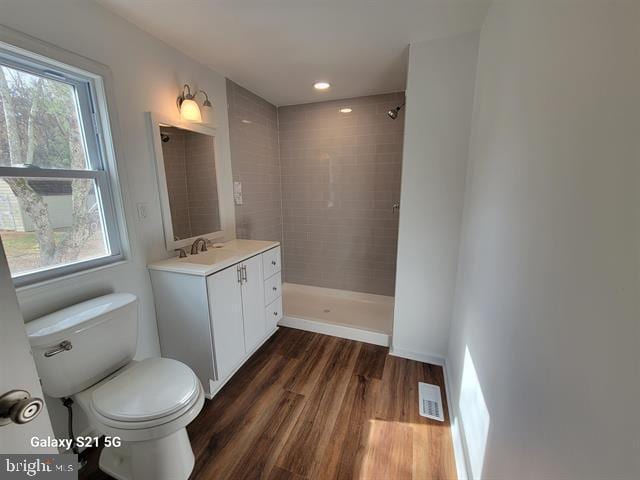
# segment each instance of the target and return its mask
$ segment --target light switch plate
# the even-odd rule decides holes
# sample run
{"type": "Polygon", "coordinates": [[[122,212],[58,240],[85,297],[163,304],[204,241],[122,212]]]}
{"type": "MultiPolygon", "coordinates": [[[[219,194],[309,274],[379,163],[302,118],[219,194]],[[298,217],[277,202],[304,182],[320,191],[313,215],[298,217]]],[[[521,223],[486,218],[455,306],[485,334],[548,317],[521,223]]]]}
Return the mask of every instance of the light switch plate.
{"type": "Polygon", "coordinates": [[[243,205],[242,187],[242,183],[236,180],[233,184],[233,192],[235,205],[243,205]]]}
{"type": "Polygon", "coordinates": [[[139,203],[136,205],[137,209],[138,220],[143,221],[141,220],[145,220],[148,216],[148,204],[146,203],[139,203]]]}

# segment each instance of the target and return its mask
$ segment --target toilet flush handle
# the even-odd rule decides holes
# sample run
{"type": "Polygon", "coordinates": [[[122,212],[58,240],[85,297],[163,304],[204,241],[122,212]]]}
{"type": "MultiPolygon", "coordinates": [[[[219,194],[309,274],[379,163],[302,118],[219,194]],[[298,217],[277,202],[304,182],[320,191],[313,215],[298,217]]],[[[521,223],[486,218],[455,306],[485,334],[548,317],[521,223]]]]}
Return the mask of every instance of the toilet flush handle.
{"type": "Polygon", "coordinates": [[[45,357],[50,357],[56,355],[65,351],[69,351],[73,348],[71,342],[67,340],[65,340],[53,349],[46,352],[44,354],[45,357]]]}

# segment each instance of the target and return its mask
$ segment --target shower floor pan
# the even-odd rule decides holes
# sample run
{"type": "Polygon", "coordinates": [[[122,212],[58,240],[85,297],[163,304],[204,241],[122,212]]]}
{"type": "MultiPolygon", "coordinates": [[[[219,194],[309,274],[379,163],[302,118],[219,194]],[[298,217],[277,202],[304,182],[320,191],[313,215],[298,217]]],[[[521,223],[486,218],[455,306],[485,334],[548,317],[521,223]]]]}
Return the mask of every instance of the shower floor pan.
{"type": "Polygon", "coordinates": [[[284,283],[283,290],[284,315],[279,325],[385,346],[389,346],[392,332],[394,301],[393,297],[340,290],[304,285],[284,283]]]}

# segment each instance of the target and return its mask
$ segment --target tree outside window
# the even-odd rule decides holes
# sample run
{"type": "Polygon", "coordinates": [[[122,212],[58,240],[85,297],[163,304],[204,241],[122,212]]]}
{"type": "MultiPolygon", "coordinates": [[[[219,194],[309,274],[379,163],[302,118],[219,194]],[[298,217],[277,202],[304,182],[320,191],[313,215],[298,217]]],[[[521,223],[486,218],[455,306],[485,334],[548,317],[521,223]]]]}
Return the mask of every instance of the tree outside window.
{"type": "Polygon", "coordinates": [[[0,176],[0,232],[13,276],[28,272],[102,256],[109,255],[109,246],[104,234],[99,192],[94,178],[88,177],[73,178],[68,171],[86,171],[90,169],[76,87],[72,84],[37,75],[8,66],[0,66],[0,167],[14,167],[9,175],[5,173],[0,176]],[[46,170],[66,171],[66,175],[43,177],[32,173],[46,170]],[[16,169],[24,169],[24,174],[15,175],[16,169]]]}

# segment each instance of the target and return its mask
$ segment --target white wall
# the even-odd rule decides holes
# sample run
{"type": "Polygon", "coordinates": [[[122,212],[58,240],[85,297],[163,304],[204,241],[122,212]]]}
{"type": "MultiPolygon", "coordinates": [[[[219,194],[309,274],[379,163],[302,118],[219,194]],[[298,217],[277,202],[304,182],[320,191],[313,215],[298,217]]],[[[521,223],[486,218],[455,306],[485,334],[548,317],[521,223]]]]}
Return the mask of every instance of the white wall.
{"type": "Polygon", "coordinates": [[[448,360],[452,391],[451,405],[458,409],[456,421],[463,420],[474,477],[502,479],[527,478],[623,479],[640,478],[640,392],[638,191],[640,86],[640,18],[637,2],[547,2],[525,0],[517,2],[494,2],[483,29],[481,37],[457,291],[448,360]]]}
{"type": "MultiPolygon", "coordinates": [[[[131,252],[127,263],[46,286],[20,291],[18,295],[23,315],[27,321],[70,304],[98,295],[114,291],[124,291],[136,294],[140,299],[140,334],[137,357],[159,355],[159,349],[152,293],[146,263],[169,256],[165,249],[157,184],[153,166],[152,145],[145,111],[153,111],[179,120],[175,100],[182,83],[189,83],[207,91],[217,113],[218,134],[216,140],[219,154],[230,158],[225,78],[164,44],[92,2],[77,0],[59,0],[48,2],[29,0],[2,0],[0,23],[106,65],[111,69],[115,111],[110,112],[116,142],[118,166],[123,190],[131,252]],[[136,206],[138,202],[148,204],[148,218],[140,222],[136,216],[136,206]]],[[[59,413],[52,409],[52,419],[57,433],[64,431],[59,413]]]]}
{"type": "Polygon", "coordinates": [[[405,134],[402,173],[401,198],[393,338],[393,350],[396,354],[425,358],[442,359],[446,354],[456,271],[463,203],[463,198],[479,34],[471,33],[465,35],[410,45],[408,82],[406,96],[405,134]]]}

